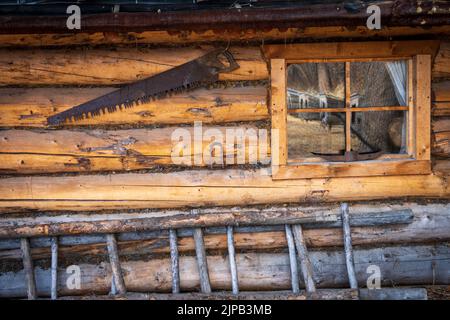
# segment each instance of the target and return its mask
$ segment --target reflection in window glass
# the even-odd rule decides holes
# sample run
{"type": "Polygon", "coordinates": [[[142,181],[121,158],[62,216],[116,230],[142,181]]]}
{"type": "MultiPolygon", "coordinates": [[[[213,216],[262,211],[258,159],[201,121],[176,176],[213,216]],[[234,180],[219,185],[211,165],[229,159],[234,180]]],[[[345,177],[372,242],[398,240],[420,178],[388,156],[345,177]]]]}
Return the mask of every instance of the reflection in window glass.
{"type": "Polygon", "coordinates": [[[339,153],[345,150],[345,113],[299,113],[295,114],[288,114],[287,119],[288,158],[292,159],[318,157],[312,153],[339,153]]]}
{"type": "Polygon", "coordinates": [[[302,63],[300,64],[292,64],[288,66],[287,73],[287,91],[288,109],[294,109],[317,108],[328,108],[345,107],[345,63],[302,63]]]}
{"type": "Polygon", "coordinates": [[[380,150],[391,154],[402,153],[406,153],[406,138],[407,134],[406,125],[406,111],[383,111],[381,112],[356,112],[352,113],[351,127],[352,135],[352,150],[360,152],[372,152],[380,150]]]}
{"type": "Polygon", "coordinates": [[[379,61],[373,62],[352,62],[350,65],[351,107],[403,106],[407,106],[407,64],[405,60],[400,61],[393,61],[383,62],[379,61]]]}

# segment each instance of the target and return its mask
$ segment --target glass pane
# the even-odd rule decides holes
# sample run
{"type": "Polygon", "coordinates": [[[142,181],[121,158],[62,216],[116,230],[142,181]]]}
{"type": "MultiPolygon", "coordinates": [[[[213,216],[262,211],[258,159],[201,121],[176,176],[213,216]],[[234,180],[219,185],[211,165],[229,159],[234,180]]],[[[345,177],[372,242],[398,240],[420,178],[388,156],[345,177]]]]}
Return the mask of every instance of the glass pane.
{"type": "Polygon", "coordinates": [[[288,158],[292,159],[318,157],[312,153],[338,153],[345,149],[345,113],[298,113],[287,115],[288,158]]]}
{"type": "Polygon", "coordinates": [[[371,112],[356,112],[352,113],[352,123],[351,127],[352,133],[352,150],[360,152],[372,152],[381,150],[385,153],[395,154],[407,152],[407,140],[406,111],[389,111],[371,112]]]}
{"type": "Polygon", "coordinates": [[[302,63],[300,64],[292,64],[288,66],[287,77],[287,96],[289,109],[322,108],[327,107],[329,108],[344,107],[345,89],[345,63],[302,63]]]}
{"type": "Polygon", "coordinates": [[[351,107],[402,106],[407,106],[407,62],[404,60],[401,61],[375,62],[355,62],[351,63],[350,68],[351,107]]]}

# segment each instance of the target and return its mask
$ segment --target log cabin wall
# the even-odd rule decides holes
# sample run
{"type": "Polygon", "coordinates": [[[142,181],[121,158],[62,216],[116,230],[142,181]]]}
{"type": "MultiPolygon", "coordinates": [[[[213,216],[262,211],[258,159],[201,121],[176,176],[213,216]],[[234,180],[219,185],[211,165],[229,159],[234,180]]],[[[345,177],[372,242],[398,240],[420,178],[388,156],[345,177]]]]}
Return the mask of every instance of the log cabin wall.
{"type": "Polygon", "coordinates": [[[220,75],[220,83],[211,88],[204,88],[148,103],[127,110],[67,124],[55,130],[46,126],[46,117],[110,91],[117,86],[150,76],[198,57],[212,48],[211,45],[174,47],[120,46],[80,47],[0,48],[0,100],[2,111],[0,115],[0,169],[3,175],[0,185],[0,212],[30,210],[83,210],[165,208],[189,206],[240,205],[291,202],[363,200],[391,197],[446,197],[450,194],[446,178],[449,169],[450,145],[450,69],[450,43],[442,40],[432,68],[432,141],[433,175],[314,179],[275,181],[262,173],[263,168],[245,168],[226,165],[222,168],[173,168],[170,156],[172,149],[171,133],[178,127],[192,127],[194,121],[202,121],[205,129],[214,127],[224,132],[228,126],[247,128],[270,127],[268,96],[269,71],[259,45],[231,45],[230,50],[241,66],[237,71],[220,75]],[[361,187],[356,191],[353,187],[355,183],[361,187]]]}

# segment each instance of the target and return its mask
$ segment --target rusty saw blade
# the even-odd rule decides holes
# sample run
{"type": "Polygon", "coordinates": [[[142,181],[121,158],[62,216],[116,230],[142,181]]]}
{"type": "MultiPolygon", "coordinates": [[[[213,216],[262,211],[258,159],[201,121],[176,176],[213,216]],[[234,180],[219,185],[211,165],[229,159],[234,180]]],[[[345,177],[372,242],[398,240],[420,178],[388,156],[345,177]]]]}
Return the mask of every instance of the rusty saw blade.
{"type": "Polygon", "coordinates": [[[107,112],[111,113],[123,108],[129,108],[137,104],[144,103],[154,99],[160,99],[172,94],[186,90],[190,90],[206,84],[215,83],[218,79],[218,74],[222,72],[229,72],[239,68],[239,66],[232,55],[228,50],[218,49],[208,53],[201,57],[161,73],[122,87],[119,89],[59,113],[47,118],[48,125],[58,125],[68,121],[74,121],[101,115],[107,112]]]}
{"type": "Polygon", "coordinates": [[[325,160],[332,162],[351,162],[356,161],[373,160],[381,156],[384,153],[380,150],[375,150],[377,151],[365,152],[359,153],[355,151],[348,151],[337,154],[329,154],[312,152],[312,155],[313,154],[325,160]]]}

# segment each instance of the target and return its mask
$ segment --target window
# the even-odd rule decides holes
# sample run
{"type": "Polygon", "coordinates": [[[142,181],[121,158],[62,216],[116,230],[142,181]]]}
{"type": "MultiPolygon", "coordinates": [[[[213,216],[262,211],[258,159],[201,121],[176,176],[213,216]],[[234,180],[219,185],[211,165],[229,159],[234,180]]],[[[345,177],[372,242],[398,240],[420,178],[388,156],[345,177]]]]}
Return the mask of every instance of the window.
{"type": "Polygon", "coordinates": [[[405,41],[399,42],[337,43],[313,44],[271,45],[265,47],[266,58],[270,59],[271,77],[271,102],[272,128],[278,130],[278,145],[273,143],[272,174],[274,179],[419,174],[430,174],[430,101],[431,59],[438,47],[434,41],[405,41]]]}

